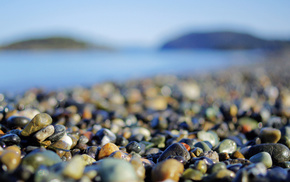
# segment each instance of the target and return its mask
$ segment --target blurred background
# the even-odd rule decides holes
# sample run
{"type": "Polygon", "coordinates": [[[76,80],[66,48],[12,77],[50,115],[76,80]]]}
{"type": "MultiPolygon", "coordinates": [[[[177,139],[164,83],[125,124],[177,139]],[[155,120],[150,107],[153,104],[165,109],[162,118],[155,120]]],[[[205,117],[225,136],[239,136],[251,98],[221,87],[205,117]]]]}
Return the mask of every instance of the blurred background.
{"type": "Polygon", "coordinates": [[[107,81],[123,81],[137,79],[166,74],[191,74],[208,73],[212,71],[224,69],[239,65],[249,65],[257,62],[266,61],[269,53],[286,52],[290,47],[290,26],[289,22],[290,14],[290,1],[282,1],[278,3],[270,0],[256,1],[245,0],[240,2],[225,0],[191,1],[187,0],[171,1],[161,0],[157,1],[149,0],[145,2],[129,0],[119,1],[115,0],[107,1],[85,1],[66,0],[60,1],[52,0],[48,2],[29,0],[21,2],[12,0],[0,2],[0,92],[20,92],[33,87],[39,87],[47,89],[59,89],[79,86],[86,86],[107,81]]]}

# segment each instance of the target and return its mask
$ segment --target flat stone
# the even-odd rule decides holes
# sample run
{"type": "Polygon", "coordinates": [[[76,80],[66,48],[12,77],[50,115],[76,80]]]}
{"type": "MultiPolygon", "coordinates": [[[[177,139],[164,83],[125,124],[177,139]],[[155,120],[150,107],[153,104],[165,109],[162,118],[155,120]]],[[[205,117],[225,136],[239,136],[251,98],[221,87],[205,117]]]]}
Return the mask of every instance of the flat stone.
{"type": "Polygon", "coordinates": [[[246,158],[249,158],[258,153],[263,152],[268,152],[271,156],[274,164],[277,164],[285,161],[289,161],[290,159],[290,152],[288,148],[285,145],[277,143],[275,144],[270,143],[266,144],[261,144],[250,147],[246,153],[246,158]]]}
{"type": "Polygon", "coordinates": [[[258,153],[252,156],[249,160],[253,163],[257,163],[261,162],[268,168],[272,167],[272,159],[269,153],[267,152],[262,152],[258,153]]]}
{"type": "Polygon", "coordinates": [[[182,156],[187,162],[190,158],[190,155],[186,148],[185,147],[185,146],[180,143],[175,143],[173,144],[166,148],[166,149],[161,155],[158,159],[158,162],[160,162],[166,159],[170,156],[182,156]]]}
{"type": "Polygon", "coordinates": [[[183,164],[174,159],[169,159],[158,163],[152,170],[151,174],[152,178],[152,181],[155,182],[167,180],[179,181],[179,179],[181,175],[183,172],[184,168],[183,164]]]}
{"type": "Polygon", "coordinates": [[[40,130],[41,129],[51,124],[52,123],[52,119],[51,116],[45,113],[42,113],[38,114],[27,124],[23,130],[22,129],[21,135],[26,136],[28,136],[33,133],[40,130]]]}
{"type": "Polygon", "coordinates": [[[34,136],[37,140],[38,142],[42,142],[43,141],[54,133],[54,126],[52,125],[50,125],[38,131],[34,136]]]}
{"type": "Polygon", "coordinates": [[[208,144],[203,141],[199,142],[198,142],[193,146],[201,148],[204,152],[207,152],[211,150],[211,149],[208,144]]]}
{"type": "Polygon", "coordinates": [[[263,127],[265,128],[262,128],[259,134],[259,136],[261,140],[262,143],[276,143],[280,140],[281,136],[281,134],[280,130],[273,128],[267,127],[263,127]]]}

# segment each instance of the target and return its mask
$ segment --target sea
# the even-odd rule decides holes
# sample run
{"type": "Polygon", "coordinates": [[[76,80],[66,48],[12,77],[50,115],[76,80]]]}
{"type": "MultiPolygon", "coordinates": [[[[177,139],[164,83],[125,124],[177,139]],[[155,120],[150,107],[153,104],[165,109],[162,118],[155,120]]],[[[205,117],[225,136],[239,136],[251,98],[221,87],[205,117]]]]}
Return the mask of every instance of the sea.
{"type": "Polygon", "coordinates": [[[217,70],[225,69],[233,66],[246,65],[250,65],[258,61],[264,60],[264,53],[258,50],[242,51],[199,50],[189,51],[167,51],[145,50],[129,50],[110,52],[104,52],[89,50],[83,50],[81,51],[0,51],[0,93],[20,93],[32,88],[40,88],[52,90],[71,88],[78,86],[83,86],[88,87],[92,85],[108,81],[123,82],[127,80],[131,80],[152,77],[158,75],[165,75],[172,74],[177,75],[188,74],[205,73],[217,70]]]}

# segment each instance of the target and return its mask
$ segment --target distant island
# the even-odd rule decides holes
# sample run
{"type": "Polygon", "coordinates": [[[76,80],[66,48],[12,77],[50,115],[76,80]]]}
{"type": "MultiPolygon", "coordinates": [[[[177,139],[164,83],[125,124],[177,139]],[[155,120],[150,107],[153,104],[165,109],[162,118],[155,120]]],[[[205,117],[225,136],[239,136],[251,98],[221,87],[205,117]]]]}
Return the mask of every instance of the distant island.
{"type": "Polygon", "coordinates": [[[176,49],[216,49],[222,50],[245,49],[256,49],[275,50],[279,50],[287,48],[290,48],[290,41],[274,40],[267,40],[259,38],[249,34],[225,31],[218,32],[212,32],[204,33],[206,32],[198,33],[191,33],[184,35],[172,40],[167,42],[161,46],[161,50],[176,49]]]}
{"type": "Polygon", "coordinates": [[[6,45],[0,46],[0,50],[60,50],[78,50],[89,49],[108,50],[113,50],[113,48],[108,47],[104,46],[100,46],[85,42],[85,41],[76,40],[72,38],[64,37],[47,37],[49,38],[30,39],[11,43],[6,45]]]}

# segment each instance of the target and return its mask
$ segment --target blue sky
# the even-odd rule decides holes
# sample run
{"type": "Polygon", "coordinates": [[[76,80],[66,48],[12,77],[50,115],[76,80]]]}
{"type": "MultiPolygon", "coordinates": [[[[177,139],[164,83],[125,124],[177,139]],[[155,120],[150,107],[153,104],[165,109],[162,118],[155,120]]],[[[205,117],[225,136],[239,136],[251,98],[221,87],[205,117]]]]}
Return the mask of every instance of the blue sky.
{"type": "Polygon", "coordinates": [[[144,1],[130,0],[112,0],[102,1],[84,0],[80,1],[72,0],[52,0],[48,1],[30,0],[21,1],[11,0],[1,0],[0,5],[0,44],[6,43],[10,41],[36,36],[40,37],[50,35],[63,35],[78,36],[96,42],[103,42],[115,45],[132,46],[130,45],[145,46],[158,46],[166,40],[186,32],[195,31],[224,29],[229,30],[239,30],[249,32],[267,38],[290,39],[290,25],[289,21],[290,15],[290,1],[284,0],[279,1],[269,0],[245,0],[241,1],[225,0],[202,0],[198,1],[190,0],[148,0],[144,1]]]}

